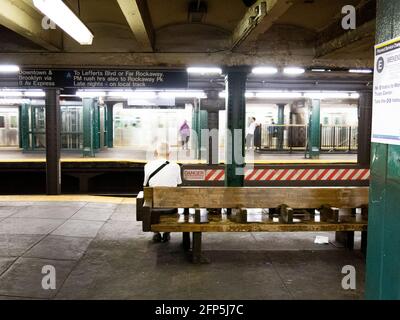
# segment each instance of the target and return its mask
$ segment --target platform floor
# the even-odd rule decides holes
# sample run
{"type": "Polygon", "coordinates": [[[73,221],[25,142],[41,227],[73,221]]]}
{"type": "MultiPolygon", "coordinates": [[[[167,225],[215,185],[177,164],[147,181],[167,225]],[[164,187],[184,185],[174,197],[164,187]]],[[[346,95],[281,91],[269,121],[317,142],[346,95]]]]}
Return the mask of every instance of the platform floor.
{"type": "MultiPolygon", "coordinates": [[[[151,242],[151,234],[141,232],[141,222],[135,221],[135,201],[131,198],[116,198],[81,196],[56,196],[52,197],[28,196],[2,196],[0,200],[0,299],[218,299],[362,299],[364,291],[364,259],[358,250],[348,251],[333,244],[318,245],[313,243],[316,233],[264,233],[204,234],[204,253],[212,262],[206,265],[194,265],[187,262],[180,245],[181,235],[173,234],[171,242],[166,244],[155,244],[151,242]],[[344,265],[354,265],[357,272],[357,290],[347,292],[341,288],[342,277],[341,270],[344,265]],[[43,290],[41,286],[42,277],[41,270],[44,265],[54,265],[57,275],[56,290],[43,290]]],[[[333,241],[335,233],[322,233],[333,241]]],[[[357,236],[356,247],[360,244],[357,236]]]]}
{"type": "MultiPolygon", "coordinates": [[[[340,154],[330,153],[322,153],[319,160],[315,160],[305,159],[304,153],[294,153],[290,154],[278,153],[262,153],[254,152],[251,156],[248,151],[246,161],[249,163],[269,164],[267,163],[353,163],[357,162],[357,154],[352,154],[344,153],[340,154]]],[[[144,163],[151,157],[151,153],[123,148],[113,148],[100,151],[92,158],[83,158],[81,152],[62,151],[61,155],[61,159],[65,161],[126,161],[131,162],[144,163]]],[[[45,153],[40,151],[36,152],[23,152],[20,150],[0,148],[0,162],[4,162],[45,161],[45,153]]],[[[174,150],[170,155],[170,159],[183,163],[205,163],[205,160],[195,160],[194,155],[188,152],[180,150],[174,150]]],[[[221,154],[219,159],[223,159],[223,154],[221,154]]]]}

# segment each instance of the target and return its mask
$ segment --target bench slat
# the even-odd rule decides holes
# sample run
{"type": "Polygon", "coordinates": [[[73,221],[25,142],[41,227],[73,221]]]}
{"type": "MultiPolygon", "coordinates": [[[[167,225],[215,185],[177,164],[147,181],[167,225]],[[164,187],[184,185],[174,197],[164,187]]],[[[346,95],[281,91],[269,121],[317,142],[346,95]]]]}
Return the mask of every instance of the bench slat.
{"type": "Polygon", "coordinates": [[[153,208],[192,208],[195,204],[200,208],[275,208],[283,204],[296,209],[318,208],[324,204],[340,208],[356,208],[368,204],[368,187],[266,187],[262,188],[258,187],[244,187],[240,188],[222,187],[181,187],[177,188],[163,187],[156,187],[152,188],[145,188],[145,200],[152,200],[153,208]]]}
{"type": "Polygon", "coordinates": [[[346,217],[346,221],[337,223],[306,221],[297,222],[289,224],[273,222],[240,223],[229,220],[221,220],[218,216],[209,217],[210,222],[199,224],[195,223],[179,222],[176,215],[161,215],[159,224],[155,224],[151,226],[151,231],[158,232],[285,232],[308,231],[312,231],[316,232],[321,231],[367,231],[367,221],[358,221],[354,218],[346,217]]]}

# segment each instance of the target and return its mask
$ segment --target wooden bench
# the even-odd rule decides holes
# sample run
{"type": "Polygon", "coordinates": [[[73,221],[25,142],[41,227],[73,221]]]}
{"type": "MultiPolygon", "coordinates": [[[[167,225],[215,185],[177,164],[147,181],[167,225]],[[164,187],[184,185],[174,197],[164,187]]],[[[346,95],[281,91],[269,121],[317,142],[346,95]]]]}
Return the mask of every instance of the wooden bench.
{"type": "Polygon", "coordinates": [[[336,240],[344,244],[347,248],[352,249],[354,244],[354,231],[362,231],[362,250],[365,251],[366,241],[368,206],[368,187],[241,187],[237,188],[227,187],[155,187],[146,189],[137,197],[137,220],[142,221],[143,231],[162,232],[183,232],[183,246],[186,251],[191,250],[193,261],[197,263],[203,261],[201,254],[201,238],[202,232],[253,232],[336,231],[336,240]],[[184,215],[159,213],[157,209],[184,208],[184,215]],[[268,209],[269,214],[255,214],[248,208],[268,209]],[[200,213],[201,208],[209,209],[209,213],[205,216],[200,213]],[[189,215],[189,208],[195,209],[195,215],[189,215]],[[320,212],[319,217],[315,215],[315,209],[320,212]],[[362,214],[355,215],[358,208],[362,214]],[[226,213],[222,213],[221,209],[225,209],[226,213]],[[343,216],[343,212],[349,213],[343,216]],[[192,244],[190,238],[192,232],[192,244]]]}

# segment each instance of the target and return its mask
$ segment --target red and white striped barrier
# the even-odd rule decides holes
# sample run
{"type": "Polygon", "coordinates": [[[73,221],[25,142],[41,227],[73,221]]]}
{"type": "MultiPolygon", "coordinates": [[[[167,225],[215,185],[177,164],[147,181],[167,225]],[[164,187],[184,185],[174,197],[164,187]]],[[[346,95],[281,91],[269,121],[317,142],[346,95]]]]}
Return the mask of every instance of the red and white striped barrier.
{"type": "MultiPolygon", "coordinates": [[[[362,181],[369,180],[370,174],[370,169],[252,169],[245,172],[245,181],[336,181],[345,181],[343,180],[362,181]]],[[[224,169],[214,169],[212,170],[206,170],[205,181],[224,181],[224,169]]]]}

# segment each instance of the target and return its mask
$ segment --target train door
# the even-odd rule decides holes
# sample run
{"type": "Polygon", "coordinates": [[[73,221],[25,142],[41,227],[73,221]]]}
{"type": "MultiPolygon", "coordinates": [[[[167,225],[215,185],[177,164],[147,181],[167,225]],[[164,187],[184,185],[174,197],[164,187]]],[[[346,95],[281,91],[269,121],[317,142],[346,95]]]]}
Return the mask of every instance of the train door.
{"type": "Polygon", "coordinates": [[[18,107],[1,107],[0,110],[0,148],[19,148],[19,124],[18,107]]]}
{"type": "Polygon", "coordinates": [[[82,113],[83,111],[81,106],[61,106],[61,148],[69,150],[78,150],[82,149],[83,145],[83,120],[82,113]]]}
{"type": "Polygon", "coordinates": [[[105,107],[103,106],[99,106],[99,133],[100,145],[100,149],[104,148],[106,144],[105,137],[106,132],[105,127],[106,116],[105,107]]]}
{"type": "Polygon", "coordinates": [[[45,106],[32,106],[30,116],[30,143],[32,150],[41,149],[45,149],[46,145],[46,133],[45,110],[45,106]]]}

